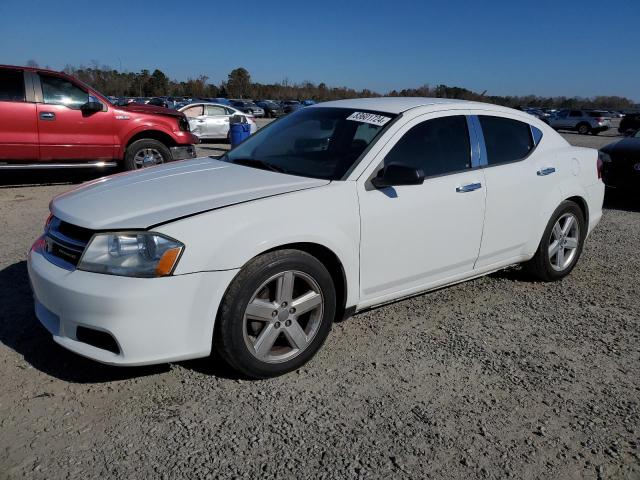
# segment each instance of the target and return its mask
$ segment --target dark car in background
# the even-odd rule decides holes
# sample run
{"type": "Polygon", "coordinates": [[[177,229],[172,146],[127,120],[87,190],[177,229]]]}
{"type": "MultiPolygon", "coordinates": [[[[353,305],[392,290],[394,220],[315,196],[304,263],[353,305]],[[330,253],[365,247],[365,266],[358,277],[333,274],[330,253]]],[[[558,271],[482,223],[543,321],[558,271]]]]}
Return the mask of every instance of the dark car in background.
{"type": "Polygon", "coordinates": [[[636,192],[640,190],[640,129],[632,135],[601,148],[599,155],[603,165],[602,172],[602,177],[603,181],[607,187],[636,192]]]}
{"type": "Polygon", "coordinates": [[[295,100],[285,100],[281,102],[281,103],[284,114],[286,114],[294,112],[303,108],[304,108],[304,104],[303,106],[299,101],[295,100]]]}
{"type": "Polygon", "coordinates": [[[232,100],[230,105],[245,113],[250,114],[257,118],[264,117],[265,113],[264,109],[255,104],[253,101],[241,100],[232,100]]]}
{"type": "Polygon", "coordinates": [[[278,103],[272,100],[259,100],[254,103],[264,110],[264,114],[266,118],[277,118],[283,115],[284,113],[282,106],[278,103]]]}
{"type": "Polygon", "coordinates": [[[640,113],[636,112],[637,113],[628,113],[624,115],[620,122],[618,129],[619,133],[627,136],[633,134],[640,129],[640,113]]]}

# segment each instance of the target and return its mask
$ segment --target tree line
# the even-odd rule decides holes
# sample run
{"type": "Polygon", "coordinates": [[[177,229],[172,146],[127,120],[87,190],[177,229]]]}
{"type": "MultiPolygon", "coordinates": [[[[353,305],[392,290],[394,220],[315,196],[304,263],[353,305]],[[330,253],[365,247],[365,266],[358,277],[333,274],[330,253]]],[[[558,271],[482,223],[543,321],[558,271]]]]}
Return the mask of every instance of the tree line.
{"type": "MultiPolygon", "coordinates": [[[[182,81],[174,81],[157,68],[152,72],[145,69],[138,72],[122,72],[107,66],[74,67],[69,65],[63,69],[106,95],[136,97],[170,96],[179,97],[212,98],[218,97],[285,100],[285,99],[311,99],[317,102],[348,98],[381,97],[380,93],[366,89],[358,90],[346,87],[331,87],[322,82],[316,84],[310,81],[295,83],[284,80],[278,83],[266,84],[253,81],[248,71],[244,67],[236,68],[228,74],[227,79],[219,84],[210,83],[208,76],[202,75],[182,81]]],[[[432,87],[426,84],[420,87],[385,92],[385,96],[407,96],[436,97],[480,101],[512,107],[567,108],[596,108],[623,110],[635,108],[634,102],[627,98],[618,96],[572,97],[545,97],[533,95],[517,96],[497,96],[474,92],[466,88],[443,85],[432,87]]]]}

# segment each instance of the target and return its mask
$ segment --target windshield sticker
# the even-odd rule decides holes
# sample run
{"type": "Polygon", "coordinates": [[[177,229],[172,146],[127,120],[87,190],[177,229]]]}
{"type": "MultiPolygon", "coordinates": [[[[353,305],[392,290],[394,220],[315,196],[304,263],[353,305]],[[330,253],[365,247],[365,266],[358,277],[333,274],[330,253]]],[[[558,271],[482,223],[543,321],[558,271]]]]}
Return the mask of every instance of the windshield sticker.
{"type": "Polygon", "coordinates": [[[376,114],[363,112],[354,112],[346,119],[349,120],[361,122],[379,126],[383,126],[384,125],[392,119],[392,118],[376,114]]]}

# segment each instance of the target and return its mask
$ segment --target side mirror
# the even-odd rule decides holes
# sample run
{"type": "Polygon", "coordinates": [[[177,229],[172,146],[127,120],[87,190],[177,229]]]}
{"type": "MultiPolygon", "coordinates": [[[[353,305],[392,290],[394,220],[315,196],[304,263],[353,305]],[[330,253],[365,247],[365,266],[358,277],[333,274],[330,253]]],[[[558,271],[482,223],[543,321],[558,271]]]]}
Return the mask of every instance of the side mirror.
{"type": "Polygon", "coordinates": [[[407,185],[421,185],[424,181],[425,175],[423,170],[401,164],[387,164],[383,169],[378,172],[377,176],[372,179],[372,183],[374,187],[379,188],[407,185]]]}
{"type": "Polygon", "coordinates": [[[80,106],[80,110],[85,113],[93,113],[98,112],[103,110],[103,106],[102,103],[94,101],[89,101],[84,104],[80,106]]]}

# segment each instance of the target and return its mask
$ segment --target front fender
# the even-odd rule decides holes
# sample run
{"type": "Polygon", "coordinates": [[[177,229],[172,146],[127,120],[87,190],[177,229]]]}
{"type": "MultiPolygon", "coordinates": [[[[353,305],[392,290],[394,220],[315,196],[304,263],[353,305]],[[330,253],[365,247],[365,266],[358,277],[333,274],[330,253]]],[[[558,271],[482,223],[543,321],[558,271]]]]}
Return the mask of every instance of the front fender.
{"type": "Polygon", "coordinates": [[[357,195],[354,182],[333,182],[326,186],[273,196],[223,208],[176,221],[154,229],[181,241],[185,244],[185,249],[174,274],[185,274],[202,271],[230,270],[240,268],[253,258],[266,251],[293,243],[311,243],[321,245],[332,251],[342,264],[347,282],[347,305],[357,304],[357,293],[359,289],[359,250],[360,226],[357,195]]]}

